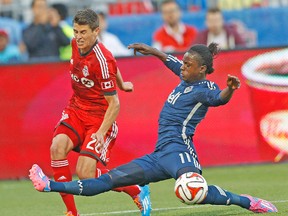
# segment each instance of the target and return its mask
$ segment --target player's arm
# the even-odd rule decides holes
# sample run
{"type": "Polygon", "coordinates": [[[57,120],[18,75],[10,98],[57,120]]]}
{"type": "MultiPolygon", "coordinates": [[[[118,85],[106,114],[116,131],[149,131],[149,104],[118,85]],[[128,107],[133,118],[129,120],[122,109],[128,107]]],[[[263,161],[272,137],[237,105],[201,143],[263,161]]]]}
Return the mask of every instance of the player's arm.
{"type": "Polygon", "coordinates": [[[128,47],[128,49],[134,49],[134,56],[138,52],[144,55],[151,55],[155,56],[161,60],[161,61],[165,62],[168,56],[167,54],[157,49],[145,44],[141,43],[133,43],[135,44],[130,44],[128,47]]]}
{"type": "Polygon", "coordinates": [[[103,122],[96,133],[92,134],[92,138],[96,139],[96,144],[95,142],[96,147],[99,143],[102,147],[104,144],[104,138],[107,132],[115,121],[119,113],[120,108],[120,104],[119,99],[117,94],[113,94],[115,95],[108,95],[104,96],[108,103],[108,107],[104,116],[103,122]]]}
{"type": "Polygon", "coordinates": [[[178,76],[180,76],[181,70],[182,62],[180,61],[175,57],[171,55],[169,55],[155,48],[142,43],[133,43],[135,44],[130,44],[128,47],[128,49],[134,49],[134,56],[138,52],[144,55],[152,55],[163,61],[166,66],[167,67],[178,76]]]}
{"type": "Polygon", "coordinates": [[[235,90],[239,88],[240,86],[240,82],[238,78],[234,76],[228,75],[227,82],[227,86],[225,89],[221,90],[219,88],[214,82],[207,82],[208,88],[204,88],[198,89],[196,94],[195,95],[195,99],[207,106],[218,106],[226,104],[231,98],[235,90]]]}
{"type": "Polygon", "coordinates": [[[124,82],[120,71],[118,67],[117,69],[116,78],[117,86],[118,86],[120,90],[127,92],[132,92],[134,90],[133,83],[131,82],[124,82]]]}
{"type": "Polygon", "coordinates": [[[230,100],[233,94],[236,89],[240,88],[240,80],[237,78],[239,77],[228,75],[227,82],[227,87],[221,91],[220,96],[221,100],[226,103],[230,100]]]}

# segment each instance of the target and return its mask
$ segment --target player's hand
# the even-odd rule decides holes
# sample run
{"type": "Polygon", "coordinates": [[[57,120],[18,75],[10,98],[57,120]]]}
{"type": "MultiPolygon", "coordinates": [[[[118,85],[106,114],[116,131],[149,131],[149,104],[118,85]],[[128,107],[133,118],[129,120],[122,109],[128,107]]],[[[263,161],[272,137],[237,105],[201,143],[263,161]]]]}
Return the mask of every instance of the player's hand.
{"type": "Polygon", "coordinates": [[[135,57],[137,52],[138,52],[144,55],[147,55],[152,54],[153,50],[153,47],[147,45],[142,43],[132,43],[134,44],[130,44],[128,47],[128,49],[134,49],[134,53],[135,57]]]}
{"type": "Polygon", "coordinates": [[[229,74],[227,80],[227,85],[230,89],[234,90],[239,89],[241,84],[239,78],[235,76],[233,76],[229,74]]]}
{"type": "Polygon", "coordinates": [[[97,132],[92,134],[91,137],[91,138],[96,140],[95,145],[96,148],[98,149],[102,149],[104,145],[104,134],[103,134],[98,131],[97,132]]]}
{"type": "Polygon", "coordinates": [[[132,92],[134,90],[134,86],[132,82],[123,82],[121,88],[120,89],[126,92],[132,92]]]}

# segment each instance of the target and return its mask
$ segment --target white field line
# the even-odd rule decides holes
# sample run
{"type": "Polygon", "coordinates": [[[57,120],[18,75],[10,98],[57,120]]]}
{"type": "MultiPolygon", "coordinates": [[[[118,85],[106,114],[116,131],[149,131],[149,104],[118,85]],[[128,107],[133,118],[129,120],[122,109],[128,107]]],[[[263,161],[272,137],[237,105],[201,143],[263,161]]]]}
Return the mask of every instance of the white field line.
{"type": "MultiPolygon", "coordinates": [[[[221,205],[197,205],[193,206],[187,206],[179,207],[161,208],[153,208],[152,206],[152,211],[166,211],[170,210],[185,209],[196,208],[217,207],[221,207],[221,205]]],[[[104,215],[113,215],[113,214],[117,215],[118,214],[137,213],[140,211],[138,210],[127,210],[123,211],[119,211],[105,212],[91,213],[85,214],[81,214],[81,216],[87,216],[104,215]]],[[[284,203],[288,202],[288,200],[279,200],[275,201],[270,201],[273,203],[284,203]]]]}

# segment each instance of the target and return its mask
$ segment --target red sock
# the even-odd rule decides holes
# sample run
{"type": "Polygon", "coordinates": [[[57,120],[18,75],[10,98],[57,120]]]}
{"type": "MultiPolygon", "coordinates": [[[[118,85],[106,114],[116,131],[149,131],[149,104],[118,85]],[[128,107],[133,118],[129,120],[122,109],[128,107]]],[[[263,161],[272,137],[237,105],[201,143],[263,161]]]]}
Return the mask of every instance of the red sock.
{"type": "MultiPolygon", "coordinates": [[[[51,166],[53,170],[54,176],[54,180],[57,182],[64,182],[71,181],[72,179],[72,175],[69,167],[69,163],[67,159],[62,159],[64,160],[52,160],[51,162],[51,166]]],[[[73,214],[73,215],[77,216],[77,211],[73,195],[64,193],[60,193],[61,196],[64,203],[65,203],[67,210],[67,212],[71,211],[73,214]]]]}
{"type": "MultiPolygon", "coordinates": [[[[119,192],[123,192],[129,195],[133,199],[141,192],[139,186],[135,185],[130,186],[120,187],[112,189],[114,191],[119,192]]],[[[99,169],[98,167],[96,173],[96,178],[103,174],[107,173],[108,171],[109,173],[109,170],[104,168],[99,169]]]]}

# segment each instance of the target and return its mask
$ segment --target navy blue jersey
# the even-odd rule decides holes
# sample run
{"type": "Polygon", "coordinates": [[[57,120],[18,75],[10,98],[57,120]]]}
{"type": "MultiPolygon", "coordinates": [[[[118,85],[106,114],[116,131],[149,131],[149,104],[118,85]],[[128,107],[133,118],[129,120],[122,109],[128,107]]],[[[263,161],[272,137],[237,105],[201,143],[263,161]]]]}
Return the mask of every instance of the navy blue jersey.
{"type": "Polygon", "coordinates": [[[169,55],[164,64],[181,79],[180,83],[170,94],[162,109],[159,119],[158,140],[156,146],[156,150],[158,150],[170,143],[186,144],[194,134],[196,127],[205,116],[210,106],[218,106],[226,103],[220,99],[220,93],[221,91],[217,85],[213,82],[205,80],[189,83],[183,81],[180,73],[181,71],[182,61],[179,61],[176,57],[169,55]]]}

